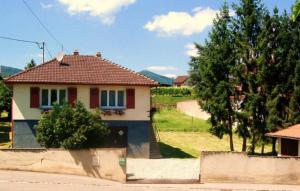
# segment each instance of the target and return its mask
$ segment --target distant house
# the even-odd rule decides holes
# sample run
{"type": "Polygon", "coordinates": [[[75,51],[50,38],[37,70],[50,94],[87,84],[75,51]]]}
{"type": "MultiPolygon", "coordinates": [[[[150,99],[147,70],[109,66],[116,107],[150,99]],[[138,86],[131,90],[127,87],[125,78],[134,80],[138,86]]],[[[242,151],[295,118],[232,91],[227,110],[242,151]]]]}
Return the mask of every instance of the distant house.
{"type": "Polygon", "coordinates": [[[178,76],[174,81],[174,86],[178,87],[185,86],[189,86],[188,80],[189,78],[189,76],[185,75],[187,76],[178,76]]]}
{"type": "Polygon", "coordinates": [[[22,70],[17,68],[6,66],[4,66],[0,65],[0,75],[3,77],[7,77],[13,75],[22,71],[22,70]]]}
{"type": "Polygon", "coordinates": [[[157,74],[153,72],[147,70],[143,70],[140,72],[139,73],[153,80],[158,82],[160,86],[172,86],[173,84],[173,79],[167,77],[162,75],[157,74]]]}
{"type": "Polygon", "coordinates": [[[266,136],[277,138],[278,142],[278,147],[279,145],[278,152],[278,156],[300,156],[300,124],[298,124],[289,127],[285,129],[280,130],[276,132],[271,133],[267,133],[266,136]]]}
{"type": "Polygon", "coordinates": [[[102,119],[107,123],[111,130],[110,139],[110,146],[115,147],[128,147],[128,157],[136,157],[149,158],[150,152],[151,121],[150,116],[150,88],[157,85],[157,82],[143,76],[121,66],[102,58],[100,54],[95,55],[80,55],[77,51],[72,55],[65,55],[61,60],[53,59],[45,63],[19,73],[6,79],[5,82],[13,88],[12,114],[13,130],[13,148],[37,148],[41,146],[36,142],[34,126],[38,123],[42,113],[46,110],[51,109],[54,103],[63,104],[61,103],[66,102],[72,105],[77,101],[81,101],[88,110],[93,111],[97,108],[103,110],[102,119]]]}

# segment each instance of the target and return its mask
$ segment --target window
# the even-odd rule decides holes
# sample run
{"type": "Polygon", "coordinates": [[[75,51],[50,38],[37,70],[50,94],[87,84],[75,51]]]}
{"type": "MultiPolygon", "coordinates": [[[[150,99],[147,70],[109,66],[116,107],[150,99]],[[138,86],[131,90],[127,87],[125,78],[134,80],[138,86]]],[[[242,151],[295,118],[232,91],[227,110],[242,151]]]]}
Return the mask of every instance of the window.
{"type": "Polygon", "coordinates": [[[101,107],[107,107],[107,99],[108,101],[107,96],[107,91],[101,91],[101,107]]]}
{"type": "Polygon", "coordinates": [[[124,108],[125,106],[125,99],[124,94],[125,96],[124,90],[117,90],[119,91],[111,90],[102,90],[101,93],[101,107],[104,108],[124,108]]]}
{"type": "Polygon", "coordinates": [[[42,106],[48,106],[48,90],[46,89],[42,89],[42,106]]]}
{"type": "Polygon", "coordinates": [[[57,99],[57,90],[55,89],[51,89],[51,106],[53,106],[55,102],[56,104],[58,100],[57,99]]]}
{"type": "Polygon", "coordinates": [[[60,90],[59,91],[59,104],[61,105],[66,102],[66,90],[62,89],[60,90]]]}
{"type": "Polygon", "coordinates": [[[118,102],[118,107],[124,107],[124,91],[118,91],[118,100],[117,98],[118,102]]]}
{"type": "Polygon", "coordinates": [[[62,105],[65,101],[66,103],[66,90],[64,89],[42,89],[41,92],[41,99],[42,101],[41,106],[44,107],[50,107],[54,105],[52,104],[59,103],[57,104],[62,105]]]}
{"type": "Polygon", "coordinates": [[[109,91],[109,106],[111,107],[115,107],[116,106],[115,99],[115,94],[116,96],[115,91],[109,91]]]}

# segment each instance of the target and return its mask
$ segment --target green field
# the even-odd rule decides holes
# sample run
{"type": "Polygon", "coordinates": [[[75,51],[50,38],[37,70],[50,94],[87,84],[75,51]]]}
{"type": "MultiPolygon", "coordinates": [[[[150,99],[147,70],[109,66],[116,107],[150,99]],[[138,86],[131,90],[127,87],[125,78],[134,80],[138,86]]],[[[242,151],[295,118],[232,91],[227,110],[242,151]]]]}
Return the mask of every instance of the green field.
{"type": "Polygon", "coordinates": [[[153,117],[155,127],[156,127],[158,131],[166,131],[164,132],[173,131],[194,132],[206,132],[209,130],[210,126],[205,120],[198,119],[184,114],[174,109],[166,108],[168,109],[161,109],[156,112],[153,117]]]}
{"type": "Polygon", "coordinates": [[[191,96],[169,96],[157,95],[152,97],[152,102],[155,106],[156,105],[164,107],[176,107],[177,102],[189,100],[191,100],[195,99],[191,96]]]}
{"type": "MultiPolygon", "coordinates": [[[[224,136],[222,140],[217,137],[210,134],[209,131],[210,125],[207,121],[191,117],[182,113],[178,111],[173,107],[168,107],[174,105],[175,106],[178,101],[190,100],[193,97],[182,97],[160,96],[156,96],[154,100],[156,104],[163,104],[167,106],[157,110],[153,116],[153,123],[154,127],[158,130],[160,150],[163,157],[168,158],[182,158],[199,157],[201,151],[229,151],[229,136],[224,136]]],[[[241,151],[242,145],[242,139],[235,135],[234,136],[234,146],[236,151],[241,151]]],[[[265,145],[265,153],[271,152],[271,145],[265,145]]],[[[256,149],[257,154],[261,152],[261,147],[258,146],[256,149]]]]}

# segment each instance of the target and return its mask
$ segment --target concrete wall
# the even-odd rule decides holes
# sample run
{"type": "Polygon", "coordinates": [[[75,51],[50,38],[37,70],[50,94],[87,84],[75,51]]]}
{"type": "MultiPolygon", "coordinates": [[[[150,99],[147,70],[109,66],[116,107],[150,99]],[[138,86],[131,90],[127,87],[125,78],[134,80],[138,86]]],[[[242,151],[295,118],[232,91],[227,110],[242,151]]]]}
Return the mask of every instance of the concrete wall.
{"type": "Polygon", "coordinates": [[[217,152],[201,152],[200,171],[200,181],[203,183],[226,182],[235,183],[251,183],[274,184],[300,184],[300,158],[294,157],[271,157],[249,156],[245,153],[217,152]]]}
{"type": "Polygon", "coordinates": [[[0,169],[11,170],[33,171],[40,172],[55,173],[70,174],[88,176],[100,178],[122,182],[126,182],[126,161],[124,166],[120,166],[120,159],[126,158],[126,149],[122,148],[117,149],[101,149],[79,150],[74,150],[70,151],[66,150],[44,150],[40,149],[22,150],[0,150],[0,169]]]}
{"type": "Polygon", "coordinates": [[[41,115],[41,110],[34,108],[30,108],[30,87],[38,87],[41,89],[45,88],[48,89],[66,89],[69,87],[77,87],[77,99],[83,103],[87,109],[89,109],[90,99],[90,87],[97,87],[101,90],[126,90],[126,88],[135,88],[135,109],[126,109],[124,115],[119,115],[103,116],[103,120],[150,120],[150,87],[142,86],[96,86],[80,85],[76,86],[70,85],[71,86],[65,85],[55,85],[31,84],[33,85],[27,84],[13,84],[13,116],[14,120],[36,120],[40,119],[41,115]]]}

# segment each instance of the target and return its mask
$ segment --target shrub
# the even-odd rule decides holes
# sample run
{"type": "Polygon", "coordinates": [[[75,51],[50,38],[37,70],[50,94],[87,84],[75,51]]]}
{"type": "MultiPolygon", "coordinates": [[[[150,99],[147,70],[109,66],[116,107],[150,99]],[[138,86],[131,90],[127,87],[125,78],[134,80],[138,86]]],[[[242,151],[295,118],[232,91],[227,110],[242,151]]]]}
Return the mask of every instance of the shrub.
{"type": "Polygon", "coordinates": [[[104,137],[109,133],[109,131],[105,123],[103,123],[101,119],[99,110],[94,114],[86,110],[81,102],[77,102],[74,108],[66,104],[60,106],[56,104],[53,107],[49,112],[44,112],[41,119],[36,127],[36,131],[37,141],[43,146],[47,148],[58,148],[62,147],[66,149],[75,149],[86,148],[99,147],[103,142],[104,137]]]}
{"type": "Polygon", "coordinates": [[[160,95],[177,96],[191,96],[192,92],[192,90],[191,88],[183,87],[156,87],[158,88],[153,88],[151,89],[151,93],[154,95],[160,95]]]}

